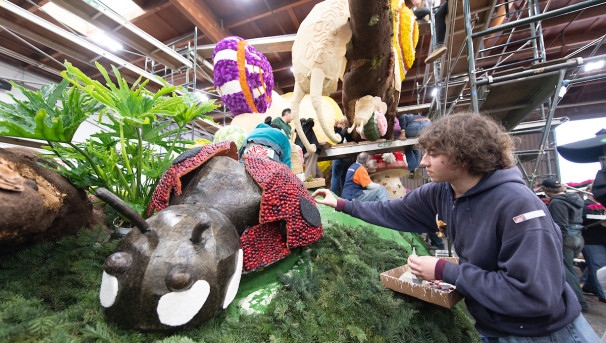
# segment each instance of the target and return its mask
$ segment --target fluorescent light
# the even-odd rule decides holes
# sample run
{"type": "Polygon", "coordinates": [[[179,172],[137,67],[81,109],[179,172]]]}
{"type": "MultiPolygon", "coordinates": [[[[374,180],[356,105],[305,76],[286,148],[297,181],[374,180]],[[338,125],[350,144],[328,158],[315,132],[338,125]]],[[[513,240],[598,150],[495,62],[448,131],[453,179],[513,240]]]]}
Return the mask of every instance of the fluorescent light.
{"type": "Polygon", "coordinates": [[[595,70],[598,70],[603,68],[605,64],[605,61],[603,60],[599,60],[594,62],[589,63],[584,66],[584,71],[587,72],[595,70]]]}
{"type": "Polygon", "coordinates": [[[131,0],[99,0],[91,2],[91,6],[98,7],[98,5],[94,2],[99,2],[103,4],[121,16],[129,21],[145,13],[145,11],[131,0]]]}
{"type": "Polygon", "coordinates": [[[436,87],[437,88],[433,88],[431,92],[431,96],[434,97],[436,97],[438,93],[438,88],[436,87]]]}
{"type": "Polygon", "coordinates": [[[89,36],[89,39],[96,43],[97,44],[105,47],[109,49],[114,52],[122,49],[124,47],[119,42],[113,39],[107,35],[103,32],[96,32],[89,36]]]}

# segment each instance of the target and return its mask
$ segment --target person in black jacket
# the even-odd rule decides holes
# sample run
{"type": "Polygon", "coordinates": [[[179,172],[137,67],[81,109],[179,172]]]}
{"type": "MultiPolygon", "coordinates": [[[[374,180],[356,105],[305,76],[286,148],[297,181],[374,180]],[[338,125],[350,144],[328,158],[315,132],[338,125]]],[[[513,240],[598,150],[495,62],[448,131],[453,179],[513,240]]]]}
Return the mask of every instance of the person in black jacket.
{"type": "Polygon", "coordinates": [[[542,184],[542,189],[550,199],[548,209],[554,221],[559,227],[562,232],[563,242],[563,255],[566,274],[566,281],[573,289],[579,301],[583,312],[588,312],[588,306],[581,289],[579,278],[574,268],[573,261],[581,252],[584,245],[584,241],[581,233],[582,223],[583,200],[575,193],[566,193],[565,188],[558,180],[552,179],[545,179],[542,184]]]}
{"type": "MultiPolygon", "coordinates": [[[[336,159],[332,161],[332,168],[330,188],[331,191],[338,196],[340,196],[345,180],[347,170],[354,161],[351,157],[345,157],[340,159],[336,159]]],[[[348,134],[348,121],[345,117],[335,123],[334,130],[335,133],[340,135],[341,140],[338,144],[349,142],[353,142],[353,138],[349,132],[348,134]]]]}
{"type": "Polygon", "coordinates": [[[319,155],[321,152],[321,148],[313,129],[315,123],[313,118],[301,118],[300,120],[303,131],[309,143],[316,146],[316,152],[311,152],[307,151],[301,139],[298,135],[295,140],[295,144],[301,147],[302,151],[304,155],[305,173],[306,180],[310,175],[314,178],[319,178],[323,177],[322,171],[317,162],[319,155]]]}
{"type": "MultiPolygon", "coordinates": [[[[584,228],[582,233],[585,243],[582,253],[586,263],[587,269],[587,275],[586,280],[582,288],[583,292],[595,294],[601,302],[606,302],[606,298],[603,290],[597,279],[597,271],[606,265],[606,220],[587,218],[590,215],[603,211],[603,206],[597,203],[592,195],[588,195],[584,203],[583,212],[583,222],[584,228]]],[[[592,188],[592,183],[586,187],[586,192],[591,192],[592,188]]]]}

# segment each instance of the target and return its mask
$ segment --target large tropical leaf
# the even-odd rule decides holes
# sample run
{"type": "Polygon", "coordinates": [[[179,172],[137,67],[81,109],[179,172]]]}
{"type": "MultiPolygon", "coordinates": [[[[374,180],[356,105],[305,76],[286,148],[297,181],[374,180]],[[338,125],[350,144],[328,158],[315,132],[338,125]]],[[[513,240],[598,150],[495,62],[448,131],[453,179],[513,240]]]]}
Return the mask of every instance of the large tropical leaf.
{"type": "Polygon", "coordinates": [[[195,119],[199,118],[212,120],[212,117],[202,115],[205,113],[207,113],[219,107],[219,106],[214,104],[215,99],[205,102],[200,102],[199,98],[195,94],[185,91],[182,96],[183,101],[180,105],[177,112],[173,117],[173,119],[177,124],[178,126],[182,128],[189,123],[195,119]]]}
{"type": "Polygon", "coordinates": [[[0,135],[37,139],[60,142],[71,142],[74,134],[80,125],[91,115],[102,111],[102,107],[88,95],[84,95],[75,88],[68,89],[69,82],[64,80],[58,85],[48,85],[35,92],[12,83],[15,88],[20,90],[27,100],[20,100],[9,94],[15,103],[7,103],[0,101],[0,135]],[[61,102],[61,106],[57,105],[61,102]]]}
{"type": "Polygon", "coordinates": [[[114,110],[108,115],[116,117],[117,121],[136,127],[138,127],[154,122],[158,114],[173,115],[177,108],[178,104],[182,103],[182,98],[174,97],[164,101],[156,101],[162,96],[178,89],[174,86],[170,86],[164,82],[164,86],[155,94],[146,90],[145,86],[149,80],[140,83],[141,77],[130,87],[126,81],[122,78],[120,72],[116,67],[112,66],[113,72],[117,80],[117,85],[113,83],[107,71],[103,66],[96,62],[96,66],[103,76],[106,82],[107,87],[97,81],[90,78],[83,73],[77,68],[66,62],[66,71],[62,72],[62,75],[76,86],[88,93],[97,100],[106,105],[109,109],[114,110]]]}

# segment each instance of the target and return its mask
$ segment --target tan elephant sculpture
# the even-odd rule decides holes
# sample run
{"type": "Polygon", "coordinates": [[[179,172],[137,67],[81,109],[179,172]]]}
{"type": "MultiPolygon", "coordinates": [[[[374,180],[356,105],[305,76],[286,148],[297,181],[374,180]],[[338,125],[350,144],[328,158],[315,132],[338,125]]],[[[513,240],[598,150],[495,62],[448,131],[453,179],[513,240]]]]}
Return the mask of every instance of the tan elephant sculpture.
{"type": "Polygon", "coordinates": [[[347,0],[326,0],[316,5],[301,24],[298,31],[292,48],[293,64],[295,83],[291,107],[295,128],[306,149],[311,152],[315,152],[316,148],[309,143],[304,134],[300,123],[299,108],[301,101],[306,94],[310,94],[313,106],[318,116],[318,120],[322,129],[331,141],[339,143],[341,139],[339,135],[334,133],[333,124],[326,121],[322,111],[322,96],[326,96],[337,90],[338,82],[344,73],[347,62],[345,55],[347,45],[351,38],[352,32],[349,23],[349,12],[347,0]]]}

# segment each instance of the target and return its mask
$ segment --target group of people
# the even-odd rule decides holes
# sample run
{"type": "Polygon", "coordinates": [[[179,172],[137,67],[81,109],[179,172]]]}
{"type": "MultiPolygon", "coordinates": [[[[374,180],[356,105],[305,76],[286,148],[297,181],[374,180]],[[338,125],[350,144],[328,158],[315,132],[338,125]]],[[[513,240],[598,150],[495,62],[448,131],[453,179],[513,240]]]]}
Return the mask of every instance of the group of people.
{"type": "Polygon", "coordinates": [[[239,151],[239,156],[251,153],[260,154],[285,164],[292,169],[291,159],[292,153],[298,154],[297,150],[301,149],[305,166],[304,174],[306,179],[309,175],[315,178],[322,176],[322,172],[317,162],[320,150],[321,149],[313,131],[314,119],[301,119],[301,123],[308,141],[312,144],[316,144],[316,152],[308,152],[298,136],[294,141],[291,139],[293,130],[290,124],[293,120],[290,108],[285,108],[279,117],[273,118],[269,115],[263,123],[258,124],[248,135],[245,139],[239,151]]]}
{"type": "MultiPolygon", "coordinates": [[[[525,183],[519,170],[514,167],[513,139],[501,126],[485,116],[472,113],[463,113],[448,116],[433,122],[410,116],[398,118],[405,135],[419,135],[417,149],[407,161],[412,168],[424,167],[432,182],[415,189],[402,198],[390,200],[385,188],[371,181],[366,167],[370,156],[364,152],[358,155],[355,162],[347,166],[341,188],[342,199],[338,199],[327,189],[316,190],[313,195],[317,203],[329,206],[370,223],[401,231],[436,234],[437,229],[436,220],[446,223],[445,233],[450,239],[459,258],[458,264],[430,256],[410,256],[407,262],[412,271],[419,279],[444,281],[456,285],[458,292],[465,296],[467,308],[476,321],[476,327],[484,342],[542,341],[547,342],[598,342],[598,337],[581,313],[588,310],[582,291],[592,292],[605,302],[603,289],[598,281],[597,270],[606,264],[605,228],[587,220],[583,212],[596,203],[590,196],[585,202],[575,193],[566,193],[566,188],[554,179],[545,179],[541,187],[550,199],[547,207],[525,183]],[[587,263],[587,280],[582,290],[573,262],[582,250],[587,263]],[[421,158],[419,148],[426,152],[421,158]]],[[[241,149],[241,154],[260,149],[270,150],[267,156],[289,165],[290,161],[290,110],[269,124],[259,124],[246,139],[241,149]]]]}
{"type": "MultiPolygon", "coordinates": [[[[338,199],[327,189],[316,190],[313,195],[317,203],[332,207],[370,223],[401,231],[423,233],[437,232],[436,220],[446,223],[444,230],[459,258],[458,264],[430,256],[409,256],[408,265],[417,278],[427,280],[441,280],[456,285],[457,291],[465,297],[468,311],[474,317],[480,337],[486,342],[598,342],[599,338],[582,314],[582,307],[573,288],[567,280],[568,269],[562,261],[577,249],[571,244],[571,253],[565,246],[570,240],[545,204],[526,184],[519,169],[515,167],[513,138],[497,123],[485,116],[472,113],[462,113],[443,117],[421,132],[417,145],[425,152],[420,162],[432,182],[423,185],[401,198],[390,200],[365,201],[338,199]]],[[[583,222],[575,216],[566,229],[572,234],[583,222]]],[[[348,172],[354,177],[362,165],[359,160],[348,172]]],[[[361,189],[354,187],[358,194],[361,189]]]]}

